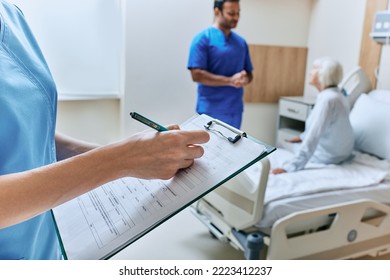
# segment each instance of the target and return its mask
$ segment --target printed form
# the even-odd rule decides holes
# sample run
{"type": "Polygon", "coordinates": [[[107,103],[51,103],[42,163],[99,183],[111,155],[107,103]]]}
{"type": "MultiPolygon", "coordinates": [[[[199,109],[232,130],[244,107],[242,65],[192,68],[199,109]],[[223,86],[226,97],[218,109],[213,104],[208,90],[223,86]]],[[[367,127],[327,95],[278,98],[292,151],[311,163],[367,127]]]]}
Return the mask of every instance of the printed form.
{"type": "MultiPolygon", "coordinates": [[[[204,145],[205,153],[203,157],[195,161],[194,165],[180,172],[173,178],[169,180],[146,180],[128,177],[115,180],[70,201],[52,210],[53,211],[66,256],[69,259],[101,259],[108,258],[133,242],[149,231],[186,207],[228,179],[243,168],[255,162],[266,150],[264,146],[245,137],[233,145],[217,133],[210,132],[210,141],[204,145]]],[[[204,125],[212,118],[205,115],[199,115],[180,126],[184,130],[204,129],[204,125]]]]}

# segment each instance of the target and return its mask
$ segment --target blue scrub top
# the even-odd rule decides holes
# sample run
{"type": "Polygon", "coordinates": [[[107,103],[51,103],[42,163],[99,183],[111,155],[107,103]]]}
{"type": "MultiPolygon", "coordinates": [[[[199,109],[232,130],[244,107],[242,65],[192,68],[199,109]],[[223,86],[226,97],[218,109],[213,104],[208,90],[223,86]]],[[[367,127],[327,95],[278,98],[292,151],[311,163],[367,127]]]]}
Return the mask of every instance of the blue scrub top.
{"type": "MultiPolygon", "coordinates": [[[[250,72],[254,71],[251,61],[248,47],[246,41],[236,33],[232,31],[228,37],[219,29],[215,27],[209,27],[195,36],[192,42],[187,67],[188,69],[199,68],[218,75],[231,76],[243,70],[250,72]]],[[[198,83],[198,97],[196,109],[197,113],[204,113],[208,114],[215,113],[242,113],[243,109],[243,88],[236,88],[228,86],[208,86],[198,83]]]]}
{"type": "MultiPolygon", "coordinates": [[[[55,133],[57,102],[57,93],[53,79],[43,56],[20,10],[7,2],[0,0],[0,151],[0,175],[8,174],[28,170],[56,162],[55,141],[54,137],[55,133]]],[[[61,255],[51,210],[25,222],[0,230],[0,259],[60,259],[61,255]]]]}

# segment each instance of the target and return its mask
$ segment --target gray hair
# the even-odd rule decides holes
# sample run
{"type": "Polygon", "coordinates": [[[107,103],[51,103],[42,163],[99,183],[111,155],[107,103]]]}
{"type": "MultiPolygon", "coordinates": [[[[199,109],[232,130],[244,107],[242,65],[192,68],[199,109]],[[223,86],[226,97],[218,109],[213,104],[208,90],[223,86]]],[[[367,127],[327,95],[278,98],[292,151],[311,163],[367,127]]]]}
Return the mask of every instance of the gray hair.
{"type": "Polygon", "coordinates": [[[323,87],[336,86],[340,83],[343,77],[343,69],[340,63],[337,61],[329,57],[324,57],[322,58],[316,59],[313,64],[315,66],[318,68],[318,79],[320,83],[323,87]]]}

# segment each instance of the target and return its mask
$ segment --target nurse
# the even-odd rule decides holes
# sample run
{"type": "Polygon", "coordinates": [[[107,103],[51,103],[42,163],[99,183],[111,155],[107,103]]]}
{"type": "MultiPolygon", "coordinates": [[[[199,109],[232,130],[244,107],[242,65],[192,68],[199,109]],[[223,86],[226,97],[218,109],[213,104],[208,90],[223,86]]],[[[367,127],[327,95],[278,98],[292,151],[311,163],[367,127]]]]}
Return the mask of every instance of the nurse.
{"type": "Polygon", "coordinates": [[[304,168],[308,162],[327,164],[339,164],[351,157],[354,143],[354,139],[352,127],[349,120],[349,114],[350,110],[347,98],[343,94],[337,86],[341,81],[343,73],[341,64],[328,56],[314,61],[313,67],[310,73],[309,83],[319,91],[314,108],[307,119],[305,130],[298,138],[290,140],[295,143],[301,143],[297,152],[292,159],[284,163],[282,167],[275,168],[270,171],[274,174],[297,171],[304,168]]]}
{"type": "Polygon", "coordinates": [[[55,133],[57,105],[57,92],[53,79],[43,56],[20,10],[4,0],[0,0],[0,259],[62,259],[61,254],[50,209],[109,181],[122,177],[154,178],[169,179],[180,169],[190,166],[196,158],[202,157],[204,151],[199,144],[209,141],[209,134],[204,131],[180,131],[177,126],[171,126],[169,131],[159,133],[151,132],[140,133],[119,142],[100,147],[78,141],[55,133]]]}

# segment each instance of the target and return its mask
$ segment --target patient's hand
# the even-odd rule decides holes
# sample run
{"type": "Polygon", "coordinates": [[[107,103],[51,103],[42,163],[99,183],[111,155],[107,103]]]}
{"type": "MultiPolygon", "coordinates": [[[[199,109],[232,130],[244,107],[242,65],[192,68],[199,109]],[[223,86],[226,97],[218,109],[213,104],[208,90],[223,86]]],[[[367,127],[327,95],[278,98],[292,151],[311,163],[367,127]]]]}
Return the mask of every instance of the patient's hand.
{"type": "Polygon", "coordinates": [[[275,168],[271,170],[271,173],[275,175],[283,173],[284,173],[288,172],[282,168],[275,168]]]}
{"type": "Polygon", "coordinates": [[[289,140],[285,140],[288,142],[293,143],[298,143],[302,142],[302,139],[298,138],[300,137],[296,137],[289,140]]]}

